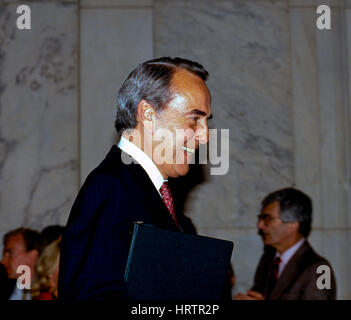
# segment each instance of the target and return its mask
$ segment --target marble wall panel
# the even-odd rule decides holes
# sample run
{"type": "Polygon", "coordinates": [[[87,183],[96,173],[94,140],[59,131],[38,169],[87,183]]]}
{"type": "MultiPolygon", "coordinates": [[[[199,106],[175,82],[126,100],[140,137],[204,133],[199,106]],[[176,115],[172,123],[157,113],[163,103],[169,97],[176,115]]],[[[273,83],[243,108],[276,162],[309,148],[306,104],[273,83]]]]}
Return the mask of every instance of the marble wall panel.
{"type": "Polygon", "coordinates": [[[325,241],[324,239],[324,252],[320,253],[326,257],[332,265],[335,275],[337,283],[337,295],[338,299],[351,299],[351,289],[349,285],[350,281],[350,276],[351,258],[349,249],[350,231],[348,230],[328,230],[324,232],[325,241]]]}
{"type": "Polygon", "coordinates": [[[350,262],[350,256],[346,247],[348,230],[350,218],[350,150],[349,146],[350,134],[349,73],[345,72],[351,64],[347,61],[347,16],[344,9],[337,7],[332,8],[332,30],[318,30],[315,25],[315,9],[311,7],[291,7],[290,15],[293,97],[295,153],[295,173],[296,185],[312,196],[314,203],[314,229],[310,240],[319,253],[329,259],[334,268],[338,282],[338,297],[347,300],[350,296],[348,284],[350,280],[346,270],[350,262]]]}
{"type": "MultiPolygon", "coordinates": [[[[345,5],[345,0],[294,0],[289,0],[289,4],[292,6],[296,6],[303,7],[311,6],[316,7],[320,5],[327,5],[331,7],[344,7],[345,5]]],[[[346,0],[346,1],[350,1],[348,0],[346,0]]]]}
{"type": "Polygon", "coordinates": [[[344,58],[346,51],[343,45],[344,24],[343,19],[343,9],[334,8],[332,12],[332,18],[335,22],[332,30],[316,30],[314,19],[314,10],[310,8],[292,8],[290,12],[291,34],[293,97],[295,148],[295,173],[296,185],[312,196],[314,203],[314,227],[344,227],[348,220],[349,193],[347,173],[348,163],[347,146],[349,141],[348,132],[348,103],[347,99],[348,87],[344,71],[348,68],[344,58]]]}
{"type": "Polygon", "coordinates": [[[148,6],[152,6],[152,0],[81,0],[81,3],[80,1],[82,7],[103,7],[107,6],[111,7],[115,6],[122,7],[128,6],[126,7],[148,6]]]}
{"type": "Polygon", "coordinates": [[[31,4],[51,4],[55,3],[68,4],[77,4],[78,0],[23,0],[25,1],[19,0],[0,0],[0,4],[14,4],[18,5],[23,4],[29,5],[31,8],[31,4]]]}
{"type": "Polygon", "coordinates": [[[78,186],[77,175],[77,150],[76,57],[76,6],[72,3],[58,1],[46,3],[31,3],[32,19],[32,30],[17,30],[16,25],[16,4],[1,5],[0,14],[0,168],[0,237],[9,230],[21,226],[31,227],[40,229],[49,224],[57,223],[65,224],[78,186]]]}
{"type": "Polygon", "coordinates": [[[154,1],[155,19],[155,56],[181,56],[198,61],[209,70],[210,76],[208,83],[213,99],[212,109],[214,117],[210,125],[215,128],[230,128],[230,170],[225,176],[209,176],[207,171],[207,183],[199,186],[190,194],[187,210],[198,227],[240,227],[255,226],[258,205],[261,198],[273,189],[293,185],[293,166],[292,111],[290,107],[289,62],[289,38],[287,6],[285,2],[272,3],[267,1],[252,2],[240,1],[198,1],[194,2],[182,1],[154,1]]]}
{"type": "Polygon", "coordinates": [[[351,119],[351,92],[350,88],[351,78],[351,9],[344,10],[345,26],[346,33],[345,36],[345,44],[347,48],[345,56],[347,65],[345,75],[345,82],[347,85],[348,91],[345,96],[345,102],[346,100],[344,119],[345,143],[346,163],[345,167],[346,167],[343,184],[343,187],[347,196],[347,207],[346,211],[348,212],[347,222],[347,226],[351,228],[351,159],[351,125],[350,127],[351,119]]]}
{"type": "Polygon", "coordinates": [[[292,8],[290,12],[291,47],[292,91],[292,101],[294,116],[294,148],[295,178],[296,186],[304,191],[311,196],[314,204],[314,215],[313,226],[318,227],[323,227],[323,216],[321,211],[320,186],[321,173],[320,164],[320,143],[319,134],[320,130],[318,96],[318,87],[316,80],[318,72],[315,57],[316,43],[314,22],[314,12],[310,9],[307,10],[292,8]]]}
{"type": "Polygon", "coordinates": [[[324,243],[325,239],[324,234],[324,229],[312,229],[312,230],[308,238],[308,240],[311,245],[316,252],[321,255],[328,259],[331,257],[329,256],[325,256],[325,250],[324,243]]]}
{"type": "Polygon", "coordinates": [[[100,163],[116,140],[116,135],[114,127],[116,98],[120,86],[131,70],[143,61],[152,58],[153,50],[152,21],[152,10],[147,8],[135,9],[107,8],[109,9],[82,9],[81,16],[81,124],[81,182],[83,182],[90,171],[100,163]]]}
{"type": "Polygon", "coordinates": [[[332,11],[332,17],[333,25],[331,30],[316,30],[318,79],[318,85],[319,89],[318,94],[320,109],[321,173],[322,190],[321,194],[323,202],[322,206],[323,210],[323,219],[325,226],[333,228],[340,227],[344,227],[347,221],[346,200],[346,196],[342,185],[345,180],[346,164],[345,141],[345,124],[344,120],[347,103],[345,100],[344,90],[346,94],[349,86],[345,84],[344,74],[347,69],[345,55],[346,49],[343,45],[345,36],[343,9],[334,8],[332,11]]]}

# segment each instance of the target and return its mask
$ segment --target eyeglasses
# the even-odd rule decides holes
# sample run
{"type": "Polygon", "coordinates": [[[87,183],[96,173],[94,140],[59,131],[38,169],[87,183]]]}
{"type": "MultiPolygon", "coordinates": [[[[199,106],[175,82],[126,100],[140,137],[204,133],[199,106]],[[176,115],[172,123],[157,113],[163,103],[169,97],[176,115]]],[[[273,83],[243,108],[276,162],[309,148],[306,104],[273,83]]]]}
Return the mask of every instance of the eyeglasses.
{"type": "Polygon", "coordinates": [[[279,217],[271,217],[270,215],[266,214],[259,214],[261,215],[257,215],[258,221],[258,222],[263,221],[266,227],[270,222],[271,224],[271,221],[277,219],[282,219],[279,217]]]}

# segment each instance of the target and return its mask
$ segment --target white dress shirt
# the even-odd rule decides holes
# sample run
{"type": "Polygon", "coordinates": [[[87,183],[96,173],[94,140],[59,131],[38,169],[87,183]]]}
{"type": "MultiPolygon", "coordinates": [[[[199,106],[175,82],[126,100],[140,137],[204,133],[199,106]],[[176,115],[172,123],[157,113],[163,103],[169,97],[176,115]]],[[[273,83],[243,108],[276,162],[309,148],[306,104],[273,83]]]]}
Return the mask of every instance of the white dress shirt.
{"type": "Polygon", "coordinates": [[[162,197],[160,193],[160,189],[164,181],[166,181],[155,164],[149,156],[137,146],[122,136],[118,146],[121,150],[128,154],[140,164],[146,172],[154,185],[162,199],[162,197]]]}
{"type": "Polygon", "coordinates": [[[14,290],[9,299],[10,300],[31,300],[31,295],[30,291],[27,291],[25,295],[25,293],[23,289],[19,289],[16,283],[14,290]]]}
{"type": "Polygon", "coordinates": [[[278,251],[275,255],[275,257],[279,257],[281,258],[281,262],[279,266],[278,277],[279,277],[287,264],[291,258],[306,240],[307,239],[303,238],[300,240],[291,247],[281,254],[278,253],[278,251]]]}

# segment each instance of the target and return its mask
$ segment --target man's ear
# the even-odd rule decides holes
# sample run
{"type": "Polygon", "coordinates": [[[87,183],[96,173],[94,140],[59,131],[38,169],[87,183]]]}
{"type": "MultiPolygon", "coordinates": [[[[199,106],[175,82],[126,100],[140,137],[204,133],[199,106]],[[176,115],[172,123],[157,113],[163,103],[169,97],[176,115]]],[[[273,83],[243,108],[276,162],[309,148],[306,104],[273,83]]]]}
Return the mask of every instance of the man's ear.
{"type": "Polygon", "coordinates": [[[292,231],[297,232],[298,232],[299,228],[299,222],[295,221],[297,222],[290,222],[289,224],[292,231]]]}
{"type": "Polygon", "coordinates": [[[144,100],[142,100],[138,103],[137,112],[137,117],[138,121],[144,128],[147,132],[153,133],[154,129],[155,111],[153,106],[144,100]]]}

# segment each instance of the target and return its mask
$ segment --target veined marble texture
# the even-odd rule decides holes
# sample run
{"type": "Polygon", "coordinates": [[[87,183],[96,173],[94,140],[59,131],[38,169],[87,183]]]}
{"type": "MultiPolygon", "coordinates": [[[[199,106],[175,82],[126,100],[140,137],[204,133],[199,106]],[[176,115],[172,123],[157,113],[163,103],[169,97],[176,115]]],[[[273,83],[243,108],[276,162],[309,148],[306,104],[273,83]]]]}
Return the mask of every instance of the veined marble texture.
{"type": "Polygon", "coordinates": [[[288,13],[287,4],[283,2],[274,3],[263,1],[252,2],[242,1],[204,1],[195,2],[181,1],[155,1],[155,56],[180,56],[200,62],[210,73],[208,84],[213,98],[212,105],[213,118],[210,122],[210,127],[230,129],[229,153],[230,161],[229,173],[222,176],[212,176],[208,175],[211,164],[207,164],[207,183],[201,184],[190,194],[186,209],[188,214],[199,228],[225,228],[255,227],[260,200],[269,192],[281,187],[291,186],[293,182],[293,124],[289,81],[290,75],[288,13]]]}
{"type": "Polygon", "coordinates": [[[80,170],[81,184],[85,181],[88,174],[102,161],[113,144],[117,143],[117,137],[114,123],[116,112],[116,99],[118,91],[129,72],[141,62],[152,58],[153,45],[152,30],[152,8],[97,8],[93,9],[82,8],[81,13],[80,53],[81,107],[80,130],[81,134],[80,145],[80,170]]]}
{"type": "Polygon", "coordinates": [[[30,3],[32,30],[17,30],[16,25],[16,4],[1,5],[0,12],[0,161],[0,237],[9,230],[22,226],[40,229],[50,224],[65,224],[78,186],[77,171],[77,129],[76,74],[76,7],[74,3],[50,2],[46,3],[30,3]]]}

